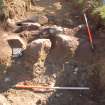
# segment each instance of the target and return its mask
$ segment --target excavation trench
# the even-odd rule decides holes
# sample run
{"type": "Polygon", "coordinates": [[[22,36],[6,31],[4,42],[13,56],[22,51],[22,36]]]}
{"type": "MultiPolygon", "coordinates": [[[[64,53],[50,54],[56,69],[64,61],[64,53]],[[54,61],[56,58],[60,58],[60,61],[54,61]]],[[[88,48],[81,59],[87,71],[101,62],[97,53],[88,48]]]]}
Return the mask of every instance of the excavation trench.
{"type": "MultiPolygon", "coordinates": [[[[2,33],[0,41],[0,49],[2,49],[0,52],[0,72],[1,76],[0,83],[1,83],[0,90],[1,94],[5,96],[8,101],[11,105],[69,105],[84,105],[82,104],[89,105],[105,105],[105,81],[104,83],[105,75],[105,62],[104,57],[105,41],[103,34],[104,28],[100,34],[97,29],[94,36],[95,51],[93,52],[91,51],[90,46],[87,35],[87,33],[83,26],[81,29],[79,25],[80,25],[85,23],[83,19],[83,14],[79,11],[79,7],[73,4],[73,2],[65,1],[47,0],[43,1],[43,0],[38,1],[34,1],[32,6],[27,11],[27,7],[29,7],[30,2],[27,3],[23,1],[17,5],[17,3],[11,4],[14,1],[8,2],[9,8],[14,14],[14,22],[12,21],[8,23],[10,27],[9,27],[8,31],[2,33]],[[51,92],[42,92],[38,93],[35,89],[15,89],[11,87],[17,84],[28,85],[28,86],[33,85],[43,85],[67,87],[89,87],[91,90],[58,90],[51,92]],[[22,54],[21,56],[17,56],[13,59],[11,58],[12,54],[12,48],[22,48],[21,52],[22,54]],[[54,30],[47,30],[53,27],[54,30]],[[35,27],[33,29],[32,25],[35,27]],[[18,12],[22,10],[22,12],[18,12]],[[17,22],[17,24],[13,23],[17,22]],[[33,24],[30,26],[29,24],[33,24]]],[[[91,21],[88,22],[91,23],[91,21]]]]}

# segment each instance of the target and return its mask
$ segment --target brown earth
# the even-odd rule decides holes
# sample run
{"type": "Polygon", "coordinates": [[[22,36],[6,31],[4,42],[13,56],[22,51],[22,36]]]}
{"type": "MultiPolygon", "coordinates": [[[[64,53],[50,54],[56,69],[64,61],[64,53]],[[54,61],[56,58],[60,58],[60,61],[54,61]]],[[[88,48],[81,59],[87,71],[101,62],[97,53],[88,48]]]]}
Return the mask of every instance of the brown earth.
{"type": "MultiPolygon", "coordinates": [[[[10,30],[9,32],[1,32],[0,49],[0,66],[1,74],[0,89],[1,95],[5,96],[6,100],[10,105],[105,105],[105,81],[104,83],[105,76],[105,66],[104,68],[105,62],[104,57],[105,53],[104,52],[105,46],[104,35],[104,31],[96,30],[94,37],[95,51],[91,51],[90,45],[88,41],[87,34],[84,29],[77,31],[75,30],[77,26],[84,23],[83,17],[77,6],[73,4],[73,1],[55,0],[35,0],[32,5],[29,9],[29,1],[25,2],[21,0],[17,0],[19,1],[19,3],[15,2],[12,5],[12,0],[7,0],[10,9],[15,17],[13,17],[15,21],[27,20],[29,17],[37,15],[38,16],[46,15],[50,21],[44,25],[51,25],[55,24],[66,28],[70,28],[72,34],[66,36],[73,40],[68,44],[57,36],[58,44],[55,48],[51,48],[49,52],[44,52],[41,56],[39,51],[38,53],[41,60],[37,60],[33,63],[29,64],[29,63],[24,64],[24,62],[29,60],[30,62],[33,60],[33,56],[32,59],[26,54],[32,50],[28,45],[28,50],[27,47],[24,53],[23,51],[23,56],[19,58],[15,59],[11,59],[11,52],[12,50],[9,45],[5,40],[8,36],[13,34],[17,35],[21,37],[30,45],[32,41],[40,39],[39,38],[38,34],[41,29],[34,31],[25,30],[17,34],[10,30]],[[33,89],[18,89],[11,87],[17,84],[37,85],[35,84],[45,84],[55,86],[81,86],[79,87],[86,86],[91,89],[88,91],[64,91],[62,90],[50,92],[38,92],[33,89]],[[67,56],[65,61],[62,57],[67,56]],[[70,47],[69,51],[65,47],[69,48],[70,47]],[[70,56],[68,53],[71,51],[70,56]],[[62,46],[66,44],[68,46],[62,46]],[[4,60],[2,63],[2,59],[4,60]]],[[[44,49],[43,47],[43,51],[47,51],[44,49]]],[[[42,38],[45,40],[50,40],[46,39],[42,38]]]]}

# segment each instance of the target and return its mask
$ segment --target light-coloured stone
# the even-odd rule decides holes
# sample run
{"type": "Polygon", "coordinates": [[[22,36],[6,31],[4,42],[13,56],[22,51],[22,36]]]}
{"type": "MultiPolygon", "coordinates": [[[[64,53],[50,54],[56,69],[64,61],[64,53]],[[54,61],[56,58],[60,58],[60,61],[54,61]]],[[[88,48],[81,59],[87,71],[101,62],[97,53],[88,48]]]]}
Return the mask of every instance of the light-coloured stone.
{"type": "Polygon", "coordinates": [[[41,25],[38,23],[26,22],[27,23],[22,23],[22,26],[27,26],[28,27],[32,26],[35,27],[35,26],[39,28],[41,25]]]}
{"type": "Polygon", "coordinates": [[[32,66],[37,62],[44,62],[48,54],[51,47],[51,43],[49,39],[39,39],[32,41],[27,47],[26,52],[25,50],[24,54],[26,66],[29,65],[27,66],[32,66]]]}
{"type": "Polygon", "coordinates": [[[11,105],[6,98],[5,96],[4,98],[4,96],[0,94],[0,105],[11,105]]]}
{"type": "Polygon", "coordinates": [[[38,19],[38,24],[39,22],[42,26],[43,25],[48,23],[48,18],[45,16],[39,16],[38,19]]]}
{"type": "Polygon", "coordinates": [[[78,38],[72,36],[68,36],[61,34],[57,36],[56,39],[56,43],[53,49],[52,48],[51,57],[52,55],[51,60],[52,60],[56,62],[61,62],[66,61],[73,57],[77,48],[79,45],[79,43],[78,38]]]}
{"type": "Polygon", "coordinates": [[[56,9],[58,10],[62,9],[62,6],[60,2],[57,2],[53,4],[56,9]]]}

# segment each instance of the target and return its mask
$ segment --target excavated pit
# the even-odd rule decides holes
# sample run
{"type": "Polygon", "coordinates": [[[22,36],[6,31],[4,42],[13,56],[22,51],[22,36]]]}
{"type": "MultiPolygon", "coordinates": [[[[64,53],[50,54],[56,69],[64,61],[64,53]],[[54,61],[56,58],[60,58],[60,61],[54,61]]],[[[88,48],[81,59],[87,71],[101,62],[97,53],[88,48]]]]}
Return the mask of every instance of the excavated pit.
{"type": "MultiPolygon", "coordinates": [[[[10,12],[12,11],[15,16],[14,18],[17,23],[18,20],[21,24],[21,21],[28,22],[26,16],[29,17],[36,15],[39,17],[44,15],[48,17],[48,21],[44,22],[34,18],[34,22],[43,23],[42,26],[35,30],[30,30],[26,27],[22,32],[18,32],[16,33],[10,30],[10,32],[4,32],[9,34],[7,36],[3,33],[1,39],[9,38],[17,40],[21,39],[19,46],[13,41],[12,48],[14,43],[17,45],[15,47],[23,48],[23,56],[15,59],[11,59],[12,51],[11,47],[7,40],[1,40],[0,45],[0,64],[1,62],[0,69],[0,74],[3,76],[0,81],[0,91],[3,96],[5,96],[7,101],[12,105],[70,105],[105,105],[105,81],[104,83],[105,75],[105,66],[104,68],[105,62],[104,58],[105,52],[104,54],[105,47],[104,34],[103,36],[104,31],[101,31],[101,34],[98,30],[94,33],[99,33],[99,35],[96,34],[94,38],[95,50],[93,53],[91,50],[90,45],[88,41],[87,34],[84,29],[78,29],[78,25],[85,23],[81,19],[82,15],[78,7],[71,2],[67,1],[45,0],[34,1],[32,6],[27,11],[28,4],[30,4],[29,1],[25,2],[23,1],[18,4],[15,1],[12,5],[12,1],[6,3],[9,5],[10,12]],[[36,84],[56,86],[71,86],[88,87],[91,89],[86,91],[78,90],[80,91],[70,90],[66,91],[62,90],[50,92],[38,92],[33,89],[15,89],[11,87],[17,84],[36,85],[36,84]],[[57,36],[55,35],[52,39],[49,33],[42,34],[44,28],[48,27],[52,27],[53,25],[57,25],[56,27],[66,28],[66,32],[57,36]],[[1,63],[3,59],[5,62],[1,63]],[[18,12],[22,10],[22,13],[18,12]],[[14,8],[17,6],[19,8],[14,8]],[[63,35],[66,33],[68,35],[63,35]],[[14,36],[11,35],[14,34],[14,36]],[[77,9],[78,8],[78,12],[77,9]]],[[[40,19],[45,19],[44,17],[40,19]]]]}

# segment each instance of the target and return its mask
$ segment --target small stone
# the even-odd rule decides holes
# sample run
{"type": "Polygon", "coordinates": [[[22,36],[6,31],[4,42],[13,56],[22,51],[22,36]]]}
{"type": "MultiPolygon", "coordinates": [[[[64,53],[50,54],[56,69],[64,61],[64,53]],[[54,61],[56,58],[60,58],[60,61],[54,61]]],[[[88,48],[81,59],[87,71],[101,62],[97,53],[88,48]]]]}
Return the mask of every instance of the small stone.
{"type": "Polygon", "coordinates": [[[53,4],[56,9],[58,10],[62,9],[62,6],[60,2],[57,2],[53,4]]]}
{"type": "Polygon", "coordinates": [[[63,94],[64,93],[56,93],[56,97],[61,97],[63,94]]]}
{"type": "Polygon", "coordinates": [[[48,18],[45,16],[39,16],[38,21],[39,24],[43,25],[48,23],[48,18]]]}
{"type": "Polygon", "coordinates": [[[10,82],[11,81],[10,77],[6,77],[4,80],[4,82],[10,82]]]}
{"type": "Polygon", "coordinates": [[[55,25],[51,26],[51,28],[55,28],[59,33],[63,33],[63,27],[55,25]]]}
{"type": "Polygon", "coordinates": [[[80,94],[80,97],[82,97],[82,94],[80,94]]]}
{"type": "Polygon", "coordinates": [[[79,27],[80,29],[86,26],[83,24],[80,25],[78,25],[78,29],[79,27]]]}
{"type": "Polygon", "coordinates": [[[7,22],[8,26],[12,27],[12,28],[16,27],[16,24],[14,20],[13,19],[9,19],[8,17],[7,22]]]}
{"type": "Polygon", "coordinates": [[[72,33],[72,29],[66,28],[64,28],[64,34],[69,35],[74,35],[72,33]]]}
{"type": "Polygon", "coordinates": [[[63,21],[63,24],[67,26],[69,26],[69,27],[74,25],[74,23],[72,19],[65,18],[63,21]]]}
{"type": "Polygon", "coordinates": [[[52,78],[56,78],[56,74],[51,75],[54,77],[52,78]]]}
{"type": "Polygon", "coordinates": [[[79,69],[78,67],[75,67],[73,73],[76,74],[78,73],[79,69]]]}
{"type": "Polygon", "coordinates": [[[39,75],[44,74],[45,70],[44,65],[42,68],[42,64],[35,63],[33,67],[33,72],[34,76],[38,76],[39,75]]]}

